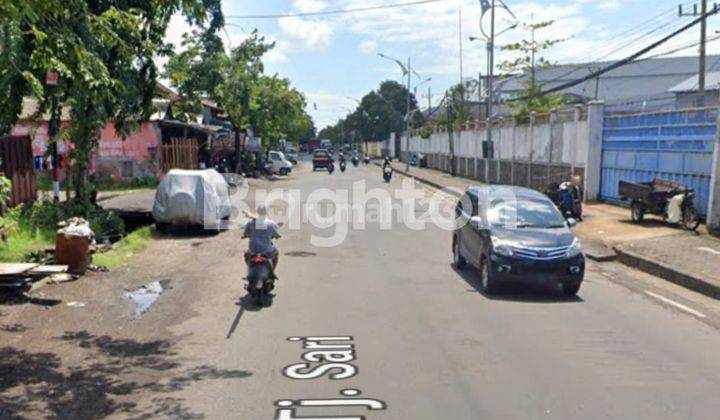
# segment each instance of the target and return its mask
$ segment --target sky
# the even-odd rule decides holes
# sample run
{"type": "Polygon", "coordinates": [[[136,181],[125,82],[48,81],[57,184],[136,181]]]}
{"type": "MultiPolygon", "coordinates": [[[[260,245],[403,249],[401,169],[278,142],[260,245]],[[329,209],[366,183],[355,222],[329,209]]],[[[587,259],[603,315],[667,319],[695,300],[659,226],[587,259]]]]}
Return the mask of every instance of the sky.
{"type": "MultiPolygon", "coordinates": [[[[470,36],[481,36],[479,25],[481,12],[479,0],[442,0],[426,4],[338,15],[263,19],[236,18],[235,16],[284,14],[351,9],[361,7],[406,3],[413,0],[222,0],[228,26],[223,36],[229,46],[238,45],[254,28],[277,45],[265,58],[267,72],[287,77],[308,98],[308,110],[318,129],[334,123],[356,106],[355,100],[374,89],[384,80],[404,81],[399,65],[376,55],[380,53],[405,61],[410,58],[412,67],[421,76],[412,80],[413,87],[422,80],[433,79],[418,87],[418,101],[427,107],[429,87],[433,103],[438,102],[446,89],[461,80],[460,40],[462,39],[462,77],[475,77],[486,69],[485,43],[469,41],[470,36]]],[[[554,25],[538,33],[538,39],[566,39],[544,55],[552,62],[559,64],[596,61],[621,58],[691,21],[689,17],[678,17],[676,0],[504,0],[519,22],[529,23],[556,20],[554,25]]],[[[693,28],[653,52],[684,56],[697,54],[698,28],[693,28]]],[[[182,33],[190,28],[178,15],[172,20],[167,37],[168,41],[179,44],[182,33]]],[[[496,42],[497,47],[528,38],[530,33],[520,27],[500,35],[496,42]]],[[[510,13],[497,8],[497,30],[502,31],[514,20],[510,13]]],[[[720,17],[709,18],[708,36],[714,40],[720,17]]],[[[720,52],[719,41],[709,43],[709,53],[720,52]]],[[[498,61],[512,58],[509,53],[498,51],[498,61]]],[[[488,13],[483,21],[483,27],[488,28],[488,13]]]]}

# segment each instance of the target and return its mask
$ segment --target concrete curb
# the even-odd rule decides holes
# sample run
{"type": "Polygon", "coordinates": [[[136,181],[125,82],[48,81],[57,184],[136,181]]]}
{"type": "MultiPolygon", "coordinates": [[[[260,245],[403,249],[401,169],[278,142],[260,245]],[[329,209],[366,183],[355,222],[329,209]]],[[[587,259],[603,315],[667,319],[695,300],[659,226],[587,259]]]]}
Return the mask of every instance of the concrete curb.
{"type": "Polygon", "coordinates": [[[720,299],[720,286],[708,282],[703,279],[678,269],[672,267],[664,263],[651,258],[623,248],[621,245],[614,248],[618,255],[618,261],[626,265],[694,291],[715,299],[720,299]]]}
{"type": "MultiPolygon", "coordinates": [[[[609,253],[599,252],[597,256],[592,252],[585,255],[589,258],[599,262],[606,262],[616,260],[628,266],[679,285],[686,288],[716,299],[720,299],[720,286],[709,283],[703,279],[677,269],[671,267],[659,261],[622,248],[622,246],[616,246],[612,250],[608,249],[609,253]]],[[[402,170],[394,169],[395,172],[438,189],[442,190],[446,187],[434,182],[408,173],[402,170]]],[[[453,190],[445,190],[459,197],[460,195],[453,190]]],[[[378,167],[382,165],[379,163],[375,162],[378,167]]]]}
{"type": "MultiPolygon", "coordinates": [[[[462,194],[454,190],[442,185],[424,178],[413,175],[402,170],[397,169],[393,167],[393,171],[399,174],[412,179],[419,182],[430,186],[437,189],[442,190],[449,193],[459,198],[462,194]]],[[[382,167],[382,163],[374,162],[375,166],[382,167]]]]}

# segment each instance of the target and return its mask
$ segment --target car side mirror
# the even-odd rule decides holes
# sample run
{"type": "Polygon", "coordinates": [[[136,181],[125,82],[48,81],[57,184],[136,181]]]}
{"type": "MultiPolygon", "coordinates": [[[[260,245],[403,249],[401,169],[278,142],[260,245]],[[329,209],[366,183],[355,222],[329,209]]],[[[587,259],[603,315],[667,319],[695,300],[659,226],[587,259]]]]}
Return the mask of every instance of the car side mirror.
{"type": "Polygon", "coordinates": [[[568,218],[567,220],[567,224],[569,228],[574,228],[577,224],[577,220],[573,218],[568,218]]]}
{"type": "Polygon", "coordinates": [[[469,223],[473,228],[477,229],[481,229],[482,227],[482,218],[479,216],[473,216],[469,219],[469,223]]]}

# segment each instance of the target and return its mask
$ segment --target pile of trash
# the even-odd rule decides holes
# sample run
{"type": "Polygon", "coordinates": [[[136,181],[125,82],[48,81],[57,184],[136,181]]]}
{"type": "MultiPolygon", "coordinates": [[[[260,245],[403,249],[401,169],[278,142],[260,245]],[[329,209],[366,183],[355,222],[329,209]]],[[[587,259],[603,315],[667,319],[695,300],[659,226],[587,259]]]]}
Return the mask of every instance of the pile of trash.
{"type": "Polygon", "coordinates": [[[75,217],[59,223],[56,233],[55,260],[56,264],[61,264],[68,265],[70,273],[81,275],[86,272],[90,263],[90,247],[95,243],[95,236],[88,222],[84,218],[75,217]]]}

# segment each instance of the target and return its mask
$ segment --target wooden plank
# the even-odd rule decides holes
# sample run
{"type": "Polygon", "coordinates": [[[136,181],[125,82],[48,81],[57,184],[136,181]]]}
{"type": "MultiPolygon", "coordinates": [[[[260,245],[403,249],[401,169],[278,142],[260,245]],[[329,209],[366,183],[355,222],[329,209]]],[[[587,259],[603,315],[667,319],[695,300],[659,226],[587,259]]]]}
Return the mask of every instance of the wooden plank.
{"type": "Polygon", "coordinates": [[[61,273],[65,273],[69,269],[69,265],[41,265],[31,269],[26,273],[29,275],[47,275],[61,273]]]}
{"type": "Polygon", "coordinates": [[[0,263],[0,276],[13,276],[22,274],[38,266],[38,264],[30,263],[0,263]]]}

